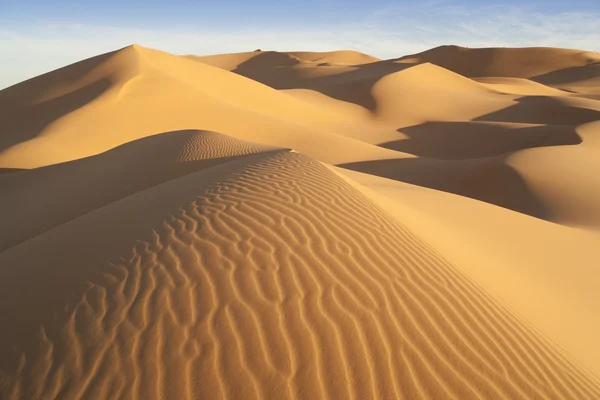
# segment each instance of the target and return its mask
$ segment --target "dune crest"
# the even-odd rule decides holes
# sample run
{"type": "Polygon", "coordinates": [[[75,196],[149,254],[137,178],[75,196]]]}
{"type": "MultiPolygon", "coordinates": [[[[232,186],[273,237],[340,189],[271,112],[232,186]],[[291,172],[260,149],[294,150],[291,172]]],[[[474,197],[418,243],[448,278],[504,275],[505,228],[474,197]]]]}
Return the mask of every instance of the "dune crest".
{"type": "Polygon", "coordinates": [[[308,52],[261,51],[207,56],[181,56],[134,45],[61,68],[0,91],[0,217],[5,227],[0,233],[0,396],[7,399],[471,399],[600,399],[600,362],[597,267],[600,256],[600,104],[596,53],[552,48],[472,49],[448,46],[386,61],[356,51],[308,52]]]}
{"type": "Polygon", "coordinates": [[[30,260],[11,280],[3,280],[1,294],[43,324],[32,331],[7,309],[4,324],[26,334],[20,337],[2,337],[1,343],[18,347],[16,354],[3,347],[4,368],[20,375],[18,383],[7,373],[7,393],[25,396],[103,397],[176,398],[216,396],[227,398],[295,398],[469,397],[592,396],[600,393],[597,383],[470,282],[421,241],[321,165],[299,154],[281,152],[194,173],[116,202],[2,253],[1,264],[30,260]],[[135,243],[124,231],[94,244],[81,235],[83,229],[112,230],[123,224],[139,228],[138,218],[149,218],[145,235],[135,243]],[[74,265],[72,255],[54,246],[77,246],[87,267],[77,272],[68,268],[52,279],[44,265],[74,265]],[[42,299],[60,286],[69,298],[42,299]],[[20,294],[37,292],[44,306],[20,294]],[[127,253],[110,252],[129,243],[135,246],[127,253]],[[59,315],[59,323],[48,323],[52,315],[59,315]],[[26,277],[32,274],[44,279],[33,282],[26,277]],[[130,208],[144,203],[144,210],[130,208]],[[138,384],[128,385],[125,376],[138,384]]]}
{"type": "Polygon", "coordinates": [[[429,62],[468,77],[505,77],[534,78],[540,75],[568,68],[585,66],[600,61],[600,53],[576,50],[545,47],[517,48],[468,48],[457,46],[441,46],[417,54],[405,56],[397,60],[401,62],[418,63],[429,62]]]}

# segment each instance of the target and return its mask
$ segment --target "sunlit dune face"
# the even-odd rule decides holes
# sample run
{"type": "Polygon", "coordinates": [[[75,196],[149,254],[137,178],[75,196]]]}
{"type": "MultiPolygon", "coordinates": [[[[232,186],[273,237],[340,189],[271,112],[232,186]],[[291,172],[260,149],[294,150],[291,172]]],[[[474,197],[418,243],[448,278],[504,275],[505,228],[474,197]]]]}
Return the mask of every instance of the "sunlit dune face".
{"type": "Polygon", "coordinates": [[[597,262],[600,258],[600,54],[556,48],[482,49],[446,46],[386,61],[357,51],[307,52],[257,51],[207,56],[178,56],[136,45],[76,63],[0,91],[0,297],[0,399],[25,399],[593,399],[600,398],[600,363],[597,262]]]}

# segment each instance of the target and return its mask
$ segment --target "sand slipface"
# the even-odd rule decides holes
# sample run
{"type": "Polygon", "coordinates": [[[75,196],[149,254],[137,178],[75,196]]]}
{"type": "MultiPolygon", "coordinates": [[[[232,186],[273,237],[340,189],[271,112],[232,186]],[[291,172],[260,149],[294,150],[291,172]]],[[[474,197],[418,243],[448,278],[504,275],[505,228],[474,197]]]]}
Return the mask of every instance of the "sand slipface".
{"type": "Polygon", "coordinates": [[[450,46],[387,61],[354,51],[316,52],[253,52],[207,56],[177,56],[135,45],[74,64],[0,91],[0,217],[7,227],[0,232],[0,396],[9,399],[546,399],[600,399],[600,362],[597,267],[600,252],[599,127],[600,105],[595,72],[599,54],[563,49],[464,49],[450,46]]]}

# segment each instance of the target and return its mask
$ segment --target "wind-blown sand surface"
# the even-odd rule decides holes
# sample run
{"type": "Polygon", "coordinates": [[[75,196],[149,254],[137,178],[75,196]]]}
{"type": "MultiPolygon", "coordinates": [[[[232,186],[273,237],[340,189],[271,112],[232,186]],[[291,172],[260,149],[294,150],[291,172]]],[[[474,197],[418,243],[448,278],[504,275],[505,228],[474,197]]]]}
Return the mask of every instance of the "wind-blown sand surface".
{"type": "Polygon", "coordinates": [[[0,327],[0,399],[497,399],[600,399],[600,173],[600,54],[565,49],[467,49],[449,45],[397,59],[383,60],[353,51],[319,53],[262,51],[208,56],[179,56],[135,45],[73,64],[0,91],[0,327]]]}

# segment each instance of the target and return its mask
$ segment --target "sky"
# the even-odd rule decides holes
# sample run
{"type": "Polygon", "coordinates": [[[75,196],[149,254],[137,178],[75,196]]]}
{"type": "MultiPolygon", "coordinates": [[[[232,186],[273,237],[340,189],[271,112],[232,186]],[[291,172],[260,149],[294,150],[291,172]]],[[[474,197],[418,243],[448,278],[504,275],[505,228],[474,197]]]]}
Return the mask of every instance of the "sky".
{"type": "Polygon", "coordinates": [[[600,0],[538,0],[534,1],[434,0],[391,1],[379,0],[294,0],[213,0],[0,0],[0,89],[71,63],[135,43],[176,54],[209,54],[248,51],[256,49],[287,51],[307,50],[318,51],[353,49],[382,58],[394,58],[446,44],[474,47],[511,47],[544,46],[573,48],[600,52],[600,0]]]}

